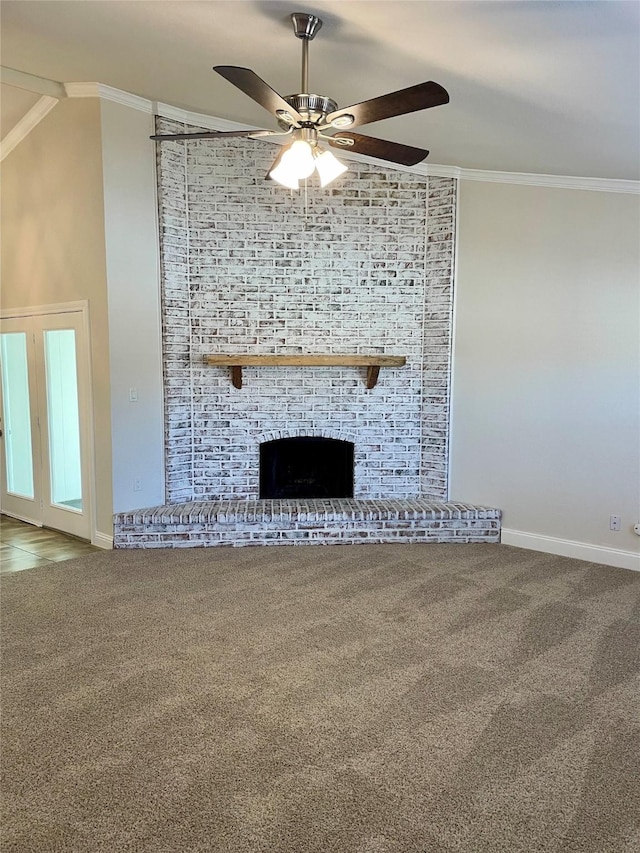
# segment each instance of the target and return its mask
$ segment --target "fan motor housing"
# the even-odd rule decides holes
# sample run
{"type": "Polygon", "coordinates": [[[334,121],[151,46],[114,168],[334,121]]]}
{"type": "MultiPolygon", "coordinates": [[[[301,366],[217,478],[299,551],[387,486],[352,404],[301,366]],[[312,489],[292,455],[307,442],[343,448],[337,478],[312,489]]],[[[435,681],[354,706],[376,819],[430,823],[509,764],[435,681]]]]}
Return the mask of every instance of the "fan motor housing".
{"type": "MultiPolygon", "coordinates": [[[[285,96],[284,100],[292,106],[305,120],[314,125],[319,123],[330,113],[336,111],[338,107],[337,103],[328,97],[312,94],[296,94],[285,96]]],[[[283,120],[279,119],[280,126],[284,129],[288,129],[291,125],[283,120]]]]}

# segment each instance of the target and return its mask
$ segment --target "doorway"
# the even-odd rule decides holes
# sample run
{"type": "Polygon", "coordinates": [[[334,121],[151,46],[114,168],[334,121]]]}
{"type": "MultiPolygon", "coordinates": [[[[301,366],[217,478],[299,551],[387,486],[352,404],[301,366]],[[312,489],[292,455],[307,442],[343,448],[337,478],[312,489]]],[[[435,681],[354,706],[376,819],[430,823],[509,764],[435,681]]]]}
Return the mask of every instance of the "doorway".
{"type": "Polygon", "coordinates": [[[8,515],[38,526],[45,526],[91,540],[92,523],[89,385],[90,379],[86,308],[76,310],[62,310],[2,318],[0,322],[0,372],[2,467],[1,487],[2,511],[8,515]]]}

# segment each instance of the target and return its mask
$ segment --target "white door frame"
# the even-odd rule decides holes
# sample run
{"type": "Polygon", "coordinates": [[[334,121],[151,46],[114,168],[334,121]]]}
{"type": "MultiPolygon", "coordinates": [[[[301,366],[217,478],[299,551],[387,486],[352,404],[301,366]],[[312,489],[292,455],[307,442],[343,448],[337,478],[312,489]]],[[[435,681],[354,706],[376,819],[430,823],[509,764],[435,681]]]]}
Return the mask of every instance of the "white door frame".
{"type": "Polygon", "coordinates": [[[86,436],[87,443],[87,476],[89,488],[89,514],[92,544],[104,547],[104,535],[98,533],[97,528],[96,501],[95,454],[95,441],[92,370],[89,304],[87,299],[63,303],[6,309],[0,310],[0,320],[73,312],[81,314],[81,323],[86,343],[86,351],[85,355],[89,380],[87,386],[86,436]]]}

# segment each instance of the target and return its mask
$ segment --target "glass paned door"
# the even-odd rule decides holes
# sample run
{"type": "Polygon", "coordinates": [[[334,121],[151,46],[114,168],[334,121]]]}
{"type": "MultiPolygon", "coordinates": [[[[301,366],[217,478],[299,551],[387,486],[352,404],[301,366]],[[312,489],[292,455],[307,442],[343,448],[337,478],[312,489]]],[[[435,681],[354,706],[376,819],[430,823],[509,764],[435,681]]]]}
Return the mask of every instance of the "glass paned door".
{"type": "Polygon", "coordinates": [[[37,421],[37,398],[35,368],[35,338],[30,318],[2,319],[0,326],[0,414],[2,421],[0,425],[1,491],[1,506],[3,511],[16,517],[37,524],[41,523],[40,491],[41,487],[39,437],[37,421]]]}
{"type": "Polygon", "coordinates": [[[87,539],[91,538],[88,407],[89,399],[89,370],[88,341],[82,310],[2,319],[0,330],[0,368],[2,399],[2,507],[4,512],[35,524],[48,526],[87,539]]]}
{"type": "Polygon", "coordinates": [[[76,337],[74,329],[44,331],[44,349],[46,376],[49,470],[52,504],[80,513],[83,507],[80,426],[76,361],[76,337]]]}
{"type": "Polygon", "coordinates": [[[88,358],[86,337],[80,312],[69,312],[36,317],[36,356],[38,383],[42,462],[42,495],[43,501],[42,520],[44,525],[89,539],[92,534],[87,496],[89,492],[88,465],[88,358]]]}
{"type": "Polygon", "coordinates": [[[30,416],[30,396],[27,353],[27,332],[14,332],[0,334],[0,359],[2,378],[5,462],[7,492],[12,495],[33,500],[35,496],[34,489],[32,439],[30,416]]]}

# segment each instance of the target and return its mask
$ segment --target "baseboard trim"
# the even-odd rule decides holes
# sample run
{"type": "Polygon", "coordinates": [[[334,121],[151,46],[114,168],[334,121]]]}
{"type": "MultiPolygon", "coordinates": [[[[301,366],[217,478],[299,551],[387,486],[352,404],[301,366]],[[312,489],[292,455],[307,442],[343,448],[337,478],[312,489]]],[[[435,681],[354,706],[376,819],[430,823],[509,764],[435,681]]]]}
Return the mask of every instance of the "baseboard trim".
{"type": "Polygon", "coordinates": [[[502,528],[501,535],[501,543],[507,545],[559,555],[636,571],[640,571],[640,555],[629,551],[604,547],[580,542],[524,532],[506,528],[502,528]]]}
{"type": "Polygon", "coordinates": [[[109,550],[113,550],[113,536],[102,533],[98,531],[95,531],[92,537],[91,544],[102,549],[109,550]]]}

